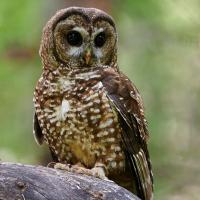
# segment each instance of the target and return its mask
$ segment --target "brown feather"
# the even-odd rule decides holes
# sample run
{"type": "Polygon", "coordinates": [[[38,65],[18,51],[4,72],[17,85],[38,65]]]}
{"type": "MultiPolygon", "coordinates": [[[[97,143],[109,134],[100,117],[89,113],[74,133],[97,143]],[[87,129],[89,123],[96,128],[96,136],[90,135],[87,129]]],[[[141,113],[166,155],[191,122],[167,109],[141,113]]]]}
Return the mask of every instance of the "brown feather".
{"type": "Polygon", "coordinates": [[[44,140],[44,139],[41,128],[40,127],[36,113],[34,113],[33,126],[33,131],[34,137],[36,141],[39,145],[42,145],[44,140]]]}
{"type": "Polygon", "coordinates": [[[102,81],[103,85],[105,88],[108,97],[118,112],[120,121],[123,131],[122,140],[123,138],[124,147],[128,161],[131,166],[133,173],[137,178],[138,185],[139,195],[142,199],[151,199],[153,188],[153,178],[151,170],[151,165],[148,151],[146,141],[147,143],[148,134],[146,122],[144,115],[143,107],[141,98],[137,89],[126,76],[112,68],[106,68],[102,73],[102,77],[104,77],[102,81]]]}

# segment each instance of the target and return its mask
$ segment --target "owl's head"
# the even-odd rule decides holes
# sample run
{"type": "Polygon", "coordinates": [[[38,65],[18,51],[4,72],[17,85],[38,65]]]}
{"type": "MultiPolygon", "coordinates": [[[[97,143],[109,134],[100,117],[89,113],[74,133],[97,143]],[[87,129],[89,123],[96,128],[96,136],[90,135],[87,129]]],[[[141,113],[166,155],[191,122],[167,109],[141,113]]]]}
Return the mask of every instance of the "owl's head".
{"type": "Polygon", "coordinates": [[[117,35],[115,25],[113,19],[109,15],[102,11],[97,9],[91,8],[86,8],[73,7],[65,9],[59,11],[49,20],[44,28],[43,33],[40,49],[40,55],[42,59],[44,66],[56,68],[56,67],[61,66],[64,68],[84,68],[99,67],[107,65],[114,65],[116,62],[117,39],[117,35]]]}

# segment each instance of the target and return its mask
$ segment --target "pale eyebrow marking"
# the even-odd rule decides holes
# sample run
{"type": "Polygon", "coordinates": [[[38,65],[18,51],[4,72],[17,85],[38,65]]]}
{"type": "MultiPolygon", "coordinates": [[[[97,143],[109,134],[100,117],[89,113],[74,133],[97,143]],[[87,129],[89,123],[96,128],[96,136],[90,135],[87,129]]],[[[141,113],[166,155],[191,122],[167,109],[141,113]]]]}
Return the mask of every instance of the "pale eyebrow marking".
{"type": "Polygon", "coordinates": [[[76,31],[80,33],[81,33],[81,35],[85,36],[90,34],[83,28],[81,27],[74,27],[72,30],[76,31]]]}
{"type": "Polygon", "coordinates": [[[95,28],[94,31],[94,33],[92,35],[93,38],[95,38],[95,36],[102,32],[104,32],[104,29],[102,28],[98,28],[100,29],[95,28]]]}

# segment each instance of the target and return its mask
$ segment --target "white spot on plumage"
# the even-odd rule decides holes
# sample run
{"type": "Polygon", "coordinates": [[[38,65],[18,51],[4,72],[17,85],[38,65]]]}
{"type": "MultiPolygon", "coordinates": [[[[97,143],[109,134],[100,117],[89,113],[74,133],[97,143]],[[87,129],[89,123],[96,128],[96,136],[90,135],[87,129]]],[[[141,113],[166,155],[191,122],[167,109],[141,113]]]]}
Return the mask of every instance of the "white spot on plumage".
{"type": "Polygon", "coordinates": [[[94,102],[98,104],[100,103],[100,99],[96,99],[92,102],[94,102]]]}
{"type": "MultiPolygon", "coordinates": [[[[105,104],[101,107],[109,109],[110,108],[110,104],[107,103],[105,104]]],[[[100,100],[99,101],[100,103],[100,100]]]]}
{"type": "Polygon", "coordinates": [[[121,151],[121,147],[120,146],[116,146],[115,149],[116,153],[117,152],[121,151]]]}
{"type": "Polygon", "coordinates": [[[115,130],[114,128],[110,128],[109,130],[112,134],[115,130]]]}
{"type": "Polygon", "coordinates": [[[97,71],[89,71],[91,72],[87,72],[79,73],[75,75],[75,79],[77,79],[86,80],[86,81],[92,78],[97,78],[101,76],[97,74],[97,71]]]}
{"type": "Polygon", "coordinates": [[[55,131],[55,127],[51,127],[53,128],[50,128],[49,132],[50,130],[50,133],[53,133],[55,131]]]}
{"type": "Polygon", "coordinates": [[[51,128],[50,127],[50,123],[47,123],[47,129],[51,128]]]}
{"type": "Polygon", "coordinates": [[[105,159],[108,161],[112,161],[114,159],[110,157],[109,157],[105,159]]]}
{"type": "Polygon", "coordinates": [[[56,125],[58,128],[61,124],[59,120],[56,124],[56,125]]]}
{"type": "Polygon", "coordinates": [[[45,107],[44,112],[51,113],[53,111],[48,108],[46,108],[45,107]]]}
{"type": "Polygon", "coordinates": [[[55,108],[55,112],[51,115],[49,115],[50,121],[52,123],[56,122],[57,121],[64,121],[66,119],[66,115],[69,111],[70,110],[70,106],[69,102],[65,99],[63,99],[62,104],[59,106],[55,108]]]}
{"type": "Polygon", "coordinates": [[[102,76],[98,74],[95,74],[90,76],[91,79],[96,78],[100,78],[102,76]]]}
{"type": "Polygon", "coordinates": [[[106,141],[109,142],[114,142],[115,140],[115,138],[107,138],[106,141]]]}
{"type": "Polygon", "coordinates": [[[107,131],[101,131],[103,132],[99,132],[97,135],[97,137],[101,137],[105,136],[109,134],[107,131]]]}
{"type": "Polygon", "coordinates": [[[117,164],[115,163],[117,162],[113,161],[111,163],[111,167],[114,168],[115,168],[117,164]]]}
{"type": "Polygon", "coordinates": [[[89,102],[89,103],[83,105],[84,108],[91,107],[93,104],[93,102],[89,102]]]}
{"type": "Polygon", "coordinates": [[[96,113],[100,113],[100,110],[98,109],[94,109],[93,112],[96,113]]]}
{"type": "Polygon", "coordinates": [[[94,110],[94,108],[90,108],[90,111],[93,112],[94,110]]]}
{"type": "Polygon", "coordinates": [[[100,119],[101,117],[101,115],[93,115],[89,118],[92,120],[96,119],[100,119]]]}
{"type": "Polygon", "coordinates": [[[117,146],[113,144],[112,146],[111,144],[111,150],[114,150],[116,152],[120,152],[121,151],[121,147],[119,146],[117,146]]]}
{"type": "Polygon", "coordinates": [[[38,118],[38,120],[40,120],[45,116],[42,115],[40,115],[36,118],[38,118]]]}
{"type": "Polygon", "coordinates": [[[63,90],[64,91],[69,90],[73,87],[71,86],[75,84],[74,81],[71,81],[65,78],[61,77],[59,80],[59,85],[62,91],[63,90]]]}
{"type": "Polygon", "coordinates": [[[83,98],[85,101],[89,101],[96,98],[97,96],[98,98],[98,93],[95,93],[89,96],[86,96],[83,98]]]}
{"type": "Polygon", "coordinates": [[[62,102],[60,110],[60,116],[59,116],[61,120],[65,120],[65,115],[68,111],[69,113],[70,107],[70,105],[68,101],[64,99],[62,102]]]}
{"type": "Polygon", "coordinates": [[[89,97],[85,98],[85,101],[90,101],[91,100],[91,96],[87,96],[89,97]]]}
{"type": "Polygon", "coordinates": [[[113,123],[113,119],[110,118],[108,119],[104,122],[102,122],[99,126],[99,128],[105,128],[109,126],[113,123]]]}

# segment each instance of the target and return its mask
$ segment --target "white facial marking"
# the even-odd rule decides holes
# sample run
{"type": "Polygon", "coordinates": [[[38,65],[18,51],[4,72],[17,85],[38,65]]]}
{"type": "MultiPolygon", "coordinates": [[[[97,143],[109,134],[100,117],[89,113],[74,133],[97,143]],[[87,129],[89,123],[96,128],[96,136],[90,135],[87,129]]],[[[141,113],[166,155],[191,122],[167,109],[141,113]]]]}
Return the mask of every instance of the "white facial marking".
{"type": "MultiPolygon", "coordinates": [[[[98,48],[94,47],[93,51],[96,58],[98,59],[102,58],[103,55],[102,52],[101,48],[98,48]]],[[[102,28],[98,28],[100,29],[95,28],[94,31],[95,31],[92,36],[93,40],[94,40],[94,39],[99,33],[104,32],[104,29],[102,28]]]]}
{"type": "Polygon", "coordinates": [[[98,59],[102,58],[103,55],[101,49],[94,48],[94,53],[96,58],[98,59]]]}
{"type": "Polygon", "coordinates": [[[100,33],[104,31],[104,29],[102,28],[97,29],[99,28],[95,28],[94,30],[95,32],[93,34],[93,38],[94,38],[100,33]]]}
{"type": "MultiPolygon", "coordinates": [[[[73,47],[75,46],[71,47],[69,51],[69,55],[72,56],[77,57],[81,55],[83,51],[83,47],[82,46],[78,47],[73,47]]],[[[72,30],[79,32],[83,38],[87,36],[88,34],[88,33],[84,28],[80,27],[74,27],[72,30]]]]}
{"type": "Polygon", "coordinates": [[[69,55],[72,56],[77,57],[81,55],[83,51],[83,48],[81,47],[71,47],[69,51],[69,55]]]}
{"type": "Polygon", "coordinates": [[[79,32],[82,36],[85,36],[89,34],[83,27],[74,27],[72,30],[79,32]]]}

